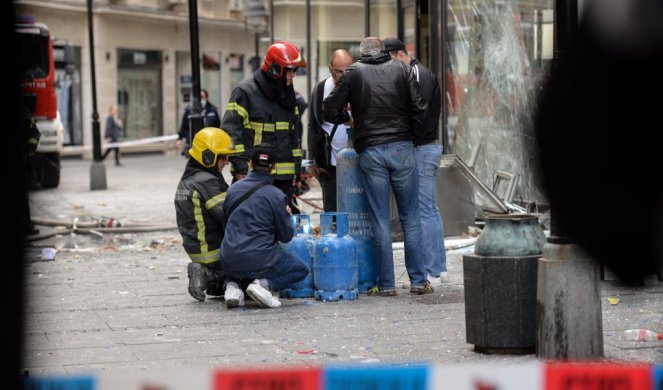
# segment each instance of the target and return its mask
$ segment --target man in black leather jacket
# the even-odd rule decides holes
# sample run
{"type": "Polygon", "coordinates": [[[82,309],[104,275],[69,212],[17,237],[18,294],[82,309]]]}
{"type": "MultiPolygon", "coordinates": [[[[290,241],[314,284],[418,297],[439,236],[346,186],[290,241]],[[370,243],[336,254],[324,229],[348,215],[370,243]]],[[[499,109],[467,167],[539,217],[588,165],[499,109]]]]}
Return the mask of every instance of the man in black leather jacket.
{"type": "Polygon", "coordinates": [[[390,57],[384,50],[384,43],[379,38],[367,37],[360,44],[361,59],[348,68],[347,72],[323,103],[324,120],[334,123],[346,123],[350,118],[345,106],[349,101],[355,128],[354,147],[358,153],[362,179],[369,204],[372,235],[372,242],[378,262],[379,275],[376,286],[369,290],[368,295],[387,296],[396,295],[390,225],[390,188],[394,192],[404,236],[406,268],[411,282],[410,292],[414,294],[433,293],[433,288],[427,280],[422,253],[422,230],[420,222],[417,192],[418,182],[412,139],[423,131],[427,107],[422,97],[420,88],[409,66],[390,57]]]}

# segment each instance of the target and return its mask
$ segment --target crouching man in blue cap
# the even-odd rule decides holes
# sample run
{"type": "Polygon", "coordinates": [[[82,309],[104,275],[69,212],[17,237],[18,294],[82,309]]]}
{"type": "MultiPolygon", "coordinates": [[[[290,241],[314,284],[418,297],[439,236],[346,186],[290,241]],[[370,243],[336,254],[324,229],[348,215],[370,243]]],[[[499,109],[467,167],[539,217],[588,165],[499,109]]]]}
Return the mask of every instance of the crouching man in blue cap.
{"type": "Polygon", "coordinates": [[[273,177],[271,173],[275,165],[276,153],[274,147],[268,144],[255,145],[251,160],[252,170],[246,178],[236,182],[228,189],[226,199],[223,206],[226,218],[225,236],[221,245],[220,262],[226,274],[225,302],[228,308],[244,305],[244,293],[239,287],[243,279],[251,282],[245,292],[262,307],[271,308],[279,307],[282,303],[272,293],[305,278],[309,272],[308,266],[300,259],[284,251],[278,243],[288,243],[293,237],[294,232],[292,227],[286,194],[273,185],[273,177]]]}

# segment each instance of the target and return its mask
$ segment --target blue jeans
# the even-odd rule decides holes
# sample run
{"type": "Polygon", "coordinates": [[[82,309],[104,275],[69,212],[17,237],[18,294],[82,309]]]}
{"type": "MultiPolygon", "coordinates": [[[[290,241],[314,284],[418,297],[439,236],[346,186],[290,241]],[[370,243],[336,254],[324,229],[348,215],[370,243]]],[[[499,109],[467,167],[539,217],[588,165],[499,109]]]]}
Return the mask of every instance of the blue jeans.
{"type": "Polygon", "coordinates": [[[419,209],[423,233],[423,240],[422,244],[426,270],[428,274],[435,277],[439,276],[441,272],[447,272],[446,255],[444,240],[444,227],[436,201],[436,178],[439,172],[439,165],[442,153],[442,145],[434,144],[421,145],[415,148],[415,155],[419,180],[419,190],[418,194],[419,202],[419,209]]]}
{"type": "Polygon", "coordinates": [[[372,235],[371,239],[378,263],[378,286],[384,290],[395,290],[395,279],[391,236],[390,189],[394,191],[400,221],[403,228],[405,251],[405,263],[412,287],[423,287],[427,278],[422,256],[422,228],[419,219],[419,211],[417,194],[418,182],[413,143],[400,141],[373,146],[360,153],[359,160],[362,180],[366,193],[369,207],[372,235]]]}
{"type": "Polygon", "coordinates": [[[297,257],[282,250],[282,255],[280,261],[270,267],[256,270],[227,272],[228,276],[226,281],[234,281],[239,283],[242,279],[268,279],[270,290],[277,291],[302,280],[308,275],[310,271],[306,263],[297,257]]]}

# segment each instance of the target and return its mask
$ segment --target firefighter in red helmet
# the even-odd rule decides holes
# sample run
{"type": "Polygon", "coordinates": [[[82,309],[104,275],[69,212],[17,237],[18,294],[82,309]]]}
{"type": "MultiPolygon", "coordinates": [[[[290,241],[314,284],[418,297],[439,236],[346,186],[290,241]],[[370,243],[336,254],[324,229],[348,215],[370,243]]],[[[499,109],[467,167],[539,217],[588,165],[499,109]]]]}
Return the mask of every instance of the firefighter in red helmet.
{"type": "Polygon", "coordinates": [[[274,184],[284,192],[288,199],[292,199],[293,187],[298,183],[301,170],[301,133],[298,107],[293,82],[297,69],[307,66],[298,47],[290,42],[277,41],[267,49],[263,65],[251,77],[242,81],[233,89],[220,126],[231,135],[234,145],[241,153],[231,159],[231,170],[234,182],[245,177],[248,172],[248,166],[255,144],[268,143],[276,147],[276,159],[272,173],[274,184]]]}

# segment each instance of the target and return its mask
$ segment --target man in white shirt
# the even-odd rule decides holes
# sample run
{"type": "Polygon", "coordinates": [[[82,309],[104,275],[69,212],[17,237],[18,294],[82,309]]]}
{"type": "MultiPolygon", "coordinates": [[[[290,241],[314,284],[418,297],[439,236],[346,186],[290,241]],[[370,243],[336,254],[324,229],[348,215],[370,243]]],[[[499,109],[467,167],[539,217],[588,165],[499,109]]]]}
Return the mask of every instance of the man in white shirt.
{"type": "Polygon", "coordinates": [[[314,174],[320,183],[323,195],[323,208],[325,212],[333,212],[337,211],[336,192],[336,154],[347,147],[347,128],[352,127],[350,123],[336,125],[323,120],[322,107],[322,102],[330,93],[343,76],[346,70],[353,62],[352,57],[347,50],[340,49],[333,52],[330,59],[329,68],[331,76],[317,84],[313,89],[310,101],[311,106],[308,128],[308,150],[311,154],[316,166],[313,169],[314,174]],[[329,159],[324,152],[324,144],[331,137],[331,155],[329,159]]]}

